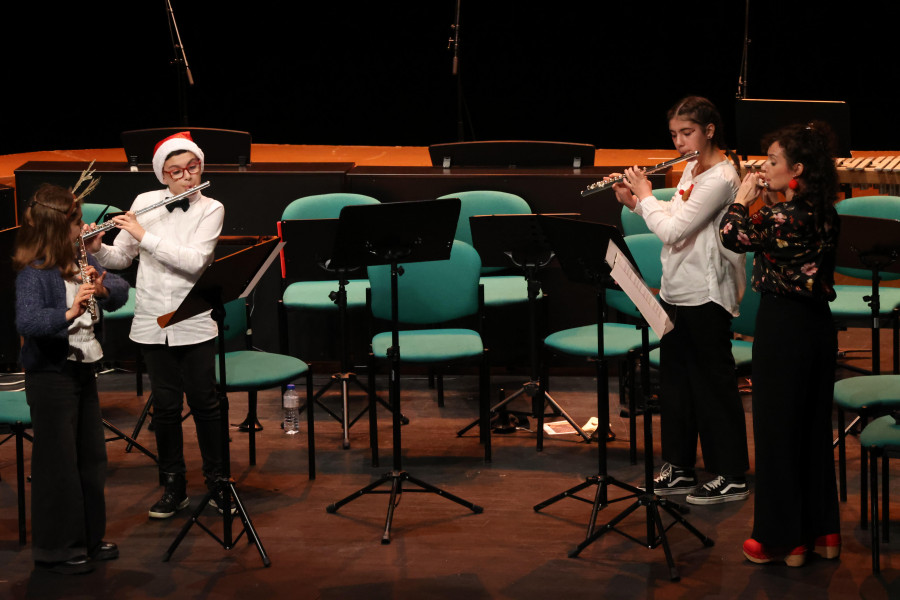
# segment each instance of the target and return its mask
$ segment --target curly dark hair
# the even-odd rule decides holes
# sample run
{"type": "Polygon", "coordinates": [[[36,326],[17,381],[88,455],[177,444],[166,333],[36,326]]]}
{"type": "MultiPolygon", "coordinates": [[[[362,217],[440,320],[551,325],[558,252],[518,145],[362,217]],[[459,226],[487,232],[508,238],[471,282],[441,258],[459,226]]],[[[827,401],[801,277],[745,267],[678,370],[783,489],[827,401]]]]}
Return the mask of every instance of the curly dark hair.
{"type": "Polygon", "coordinates": [[[835,161],[837,143],[835,135],[827,123],[818,121],[805,124],[795,124],[784,127],[764,137],[762,146],[763,154],[767,154],[769,146],[777,141],[782,148],[789,168],[799,163],[803,165],[803,172],[799,177],[804,183],[802,190],[795,193],[795,198],[802,200],[811,205],[817,215],[830,215],[831,211],[823,210],[837,201],[839,184],[835,161]]]}

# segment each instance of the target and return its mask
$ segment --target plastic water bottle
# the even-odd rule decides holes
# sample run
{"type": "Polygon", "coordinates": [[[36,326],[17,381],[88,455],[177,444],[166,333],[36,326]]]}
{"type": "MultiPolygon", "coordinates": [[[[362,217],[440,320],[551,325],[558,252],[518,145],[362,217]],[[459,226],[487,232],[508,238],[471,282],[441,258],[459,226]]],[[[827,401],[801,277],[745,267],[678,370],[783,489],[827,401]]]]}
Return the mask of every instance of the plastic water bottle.
{"type": "Polygon", "coordinates": [[[284,433],[288,435],[292,435],[299,432],[299,397],[293,384],[288,384],[283,396],[283,406],[284,418],[283,425],[284,433]]]}

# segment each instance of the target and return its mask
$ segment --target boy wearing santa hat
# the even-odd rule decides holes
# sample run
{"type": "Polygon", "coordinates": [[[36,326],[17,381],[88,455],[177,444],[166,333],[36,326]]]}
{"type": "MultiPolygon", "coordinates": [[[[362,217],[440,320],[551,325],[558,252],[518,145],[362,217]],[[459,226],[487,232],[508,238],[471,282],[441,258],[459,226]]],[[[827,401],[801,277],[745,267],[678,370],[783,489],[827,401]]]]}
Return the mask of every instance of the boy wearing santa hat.
{"type": "Polygon", "coordinates": [[[152,164],[155,174],[165,188],[138,195],[128,212],[112,219],[122,231],[111,244],[102,244],[102,234],[88,240],[88,248],[106,269],[124,269],[139,257],[135,293],[135,312],[129,337],[140,345],[149,376],[154,405],[153,422],[157,445],[160,478],[165,487],[162,496],[149,510],[150,518],[167,519],[188,505],[182,431],[182,409],[185,396],[194,420],[203,466],[203,473],[210,490],[217,490],[216,482],[222,473],[222,435],[220,410],[215,388],[215,341],[218,327],[207,311],[164,329],[157,324],[156,317],[175,311],[211,261],[223,223],[224,206],[198,191],[184,199],[135,216],[137,211],[198,186],[204,167],[204,154],[186,131],[166,137],[155,146],[152,164]]]}

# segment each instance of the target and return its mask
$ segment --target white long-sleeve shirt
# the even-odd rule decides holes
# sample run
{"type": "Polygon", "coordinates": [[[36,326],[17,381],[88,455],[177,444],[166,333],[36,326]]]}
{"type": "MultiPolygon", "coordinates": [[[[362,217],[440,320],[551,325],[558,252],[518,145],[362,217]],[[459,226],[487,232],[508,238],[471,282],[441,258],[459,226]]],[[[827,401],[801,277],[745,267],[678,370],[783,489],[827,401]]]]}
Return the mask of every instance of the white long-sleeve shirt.
{"type": "Polygon", "coordinates": [[[730,161],[724,160],[697,176],[693,177],[693,170],[697,163],[693,160],[689,162],[670,201],[662,203],[652,196],[641,199],[633,211],[643,217],[649,229],[659,237],[664,244],[661,256],[663,274],[660,295],[665,302],[675,305],[696,306],[712,301],[721,306],[734,316],[739,314],[739,305],[746,286],[745,257],[724,248],[718,234],[718,225],[724,213],[733,202],[740,184],[740,179],[730,161]]]}
{"type": "MultiPolygon", "coordinates": [[[[171,212],[165,207],[156,208],[136,217],[146,233],[140,243],[126,231],[121,231],[111,246],[104,243],[94,257],[107,269],[122,269],[128,267],[135,258],[140,255],[136,284],[135,311],[130,337],[134,342],[145,344],[167,344],[174,346],[193,344],[209,340],[217,335],[217,327],[208,310],[164,329],[157,322],[157,317],[175,311],[214,257],[214,250],[224,222],[224,206],[219,202],[199,194],[190,203],[188,212],[177,208],[171,212]]],[[[167,189],[140,194],[129,209],[134,212],[172,196],[167,189]]]]}

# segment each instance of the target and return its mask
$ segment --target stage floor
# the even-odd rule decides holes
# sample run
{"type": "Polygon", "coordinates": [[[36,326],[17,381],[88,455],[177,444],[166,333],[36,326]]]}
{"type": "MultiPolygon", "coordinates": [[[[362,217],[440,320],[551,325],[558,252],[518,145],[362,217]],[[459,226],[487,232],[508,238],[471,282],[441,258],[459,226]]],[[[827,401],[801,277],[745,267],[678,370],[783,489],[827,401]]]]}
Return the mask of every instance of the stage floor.
{"type": "MultiPolygon", "coordinates": [[[[10,443],[0,447],[0,598],[314,598],[318,599],[481,598],[538,599],[588,597],[611,598],[900,598],[900,531],[891,526],[892,543],[882,545],[882,574],[872,575],[869,532],[859,529],[859,445],[854,437],[848,441],[849,500],[841,506],[844,547],[839,561],[811,558],[802,569],[754,565],[743,558],[740,545],[752,530],[753,500],[690,509],[686,519],[716,543],[709,548],[678,524],[667,533],[680,581],[672,582],[662,547],[648,548],[620,535],[605,535],[572,559],[567,554],[585,538],[591,505],[567,498],[537,513],[532,506],[598,473],[597,448],[568,435],[545,440],[544,452],[536,452],[534,434],[527,431],[493,436],[493,464],[485,465],[475,430],[460,438],[454,433],[475,417],[477,387],[473,376],[450,377],[446,385],[446,406],[440,409],[425,377],[402,377],[402,406],[411,423],[403,427],[403,466],[409,473],[485,508],[481,515],[433,494],[403,494],[394,514],[391,544],[381,544],[387,509],[387,495],[364,495],[330,515],[325,508],[391,470],[391,439],[388,413],[380,409],[381,468],[371,468],[366,423],[351,428],[351,448],[342,450],[340,425],[320,409],[316,417],[318,478],[307,480],[306,422],[302,421],[300,434],[289,439],[279,428],[280,399],[276,391],[261,393],[257,466],[248,465],[248,435],[232,429],[232,474],[272,566],[264,568],[258,549],[243,537],[228,551],[197,526],[191,528],[168,562],[161,560],[191,513],[186,509],[170,520],[148,520],[147,509],[159,497],[155,463],[139,452],[126,453],[122,440],[108,443],[107,539],[120,545],[121,558],[102,564],[91,574],[75,577],[33,572],[30,545],[18,546],[16,529],[14,448],[10,443]]],[[[135,396],[133,374],[113,373],[99,377],[104,417],[129,432],[145,401],[135,396]]],[[[608,473],[619,481],[639,485],[643,482],[644,464],[629,464],[627,419],[620,417],[616,378],[612,377],[610,423],[618,439],[609,445],[608,473]]],[[[595,381],[590,377],[566,376],[553,378],[553,396],[581,423],[596,415],[595,381]]],[[[192,421],[187,420],[185,434],[192,510],[204,493],[192,421]]],[[[641,507],[622,521],[619,530],[639,538],[646,535],[646,512],[641,507]]],[[[491,387],[515,391],[525,380],[521,376],[495,372],[491,387]]],[[[242,421],[246,408],[245,394],[230,394],[231,422],[242,421]]],[[[629,499],[612,503],[598,514],[602,525],[633,502],[629,499]]],[[[200,518],[221,537],[222,518],[207,508],[200,518]]],[[[842,337],[842,348],[864,342],[865,331],[842,337]]],[[[744,403],[753,458],[750,396],[745,393],[744,403]]],[[[659,457],[659,416],[653,418],[655,457],[659,457]]],[[[144,430],[138,438],[155,451],[152,433],[144,430]]],[[[325,401],[337,411],[340,396],[329,393],[325,401]]],[[[892,479],[892,498],[899,498],[900,478],[892,479]]],[[[364,402],[356,393],[351,404],[357,410],[364,402]]],[[[317,387],[328,380],[328,373],[316,376],[317,387]]],[[[521,399],[511,407],[526,410],[521,399]]],[[[611,499],[622,493],[611,487],[611,499]]]]}

